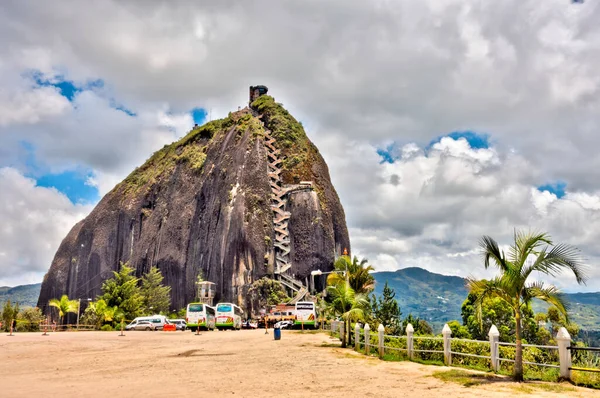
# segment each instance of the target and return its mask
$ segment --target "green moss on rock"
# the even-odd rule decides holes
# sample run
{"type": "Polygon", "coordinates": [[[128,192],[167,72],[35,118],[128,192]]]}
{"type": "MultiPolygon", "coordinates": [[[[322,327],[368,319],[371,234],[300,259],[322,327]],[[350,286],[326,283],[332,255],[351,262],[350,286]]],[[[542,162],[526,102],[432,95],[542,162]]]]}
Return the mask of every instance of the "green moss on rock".
{"type": "Polygon", "coordinates": [[[263,120],[266,127],[270,130],[273,137],[277,140],[277,144],[285,158],[282,165],[282,177],[285,183],[290,184],[294,184],[304,180],[311,179],[312,173],[310,169],[311,145],[302,125],[280,104],[276,102],[271,96],[263,95],[254,101],[251,106],[263,115],[263,120]]]}

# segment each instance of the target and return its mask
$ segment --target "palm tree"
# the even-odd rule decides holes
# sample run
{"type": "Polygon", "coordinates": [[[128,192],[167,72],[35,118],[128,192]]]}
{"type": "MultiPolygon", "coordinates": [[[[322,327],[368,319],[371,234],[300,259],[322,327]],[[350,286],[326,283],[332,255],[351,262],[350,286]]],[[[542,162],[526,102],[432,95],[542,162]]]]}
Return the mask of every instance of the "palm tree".
{"type": "Polygon", "coordinates": [[[67,295],[62,295],[61,299],[53,299],[49,300],[49,306],[57,308],[59,316],[59,319],[61,324],[64,317],[67,313],[77,313],[79,309],[77,300],[70,300],[67,295]]]}
{"type": "Polygon", "coordinates": [[[331,301],[329,308],[334,314],[342,317],[345,326],[342,338],[342,347],[345,348],[349,340],[346,336],[350,336],[350,326],[352,321],[357,321],[364,320],[370,307],[368,298],[365,293],[355,293],[354,289],[344,282],[326,287],[331,301]]]}
{"type": "Polygon", "coordinates": [[[514,313],[516,323],[515,332],[516,343],[514,373],[514,380],[523,381],[522,344],[522,309],[526,306],[535,298],[542,300],[556,307],[563,316],[568,319],[567,311],[568,307],[559,289],[551,285],[546,285],[542,282],[528,280],[532,273],[536,272],[555,277],[563,270],[571,271],[579,284],[585,283],[584,265],[578,249],[566,244],[553,244],[548,234],[531,232],[515,231],[513,244],[506,255],[495,240],[488,236],[483,236],[479,243],[484,257],[484,265],[487,270],[492,263],[500,270],[501,275],[489,280],[482,280],[468,279],[467,286],[476,297],[475,304],[476,311],[480,314],[483,302],[486,298],[497,297],[508,303],[511,307],[514,313]]]}
{"type": "Polygon", "coordinates": [[[328,276],[327,281],[328,285],[333,285],[346,282],[346,277],[350,287],[357,293],[368,293],[374,289],[375,281],[374,277],[369,273],[375,269],[372,266],[367,264],[369,260],[365,259],[359,261],[356,255],[352,261],[348,255],[342,255],[335,261],[334,266],[335,271],[328,276]]]}

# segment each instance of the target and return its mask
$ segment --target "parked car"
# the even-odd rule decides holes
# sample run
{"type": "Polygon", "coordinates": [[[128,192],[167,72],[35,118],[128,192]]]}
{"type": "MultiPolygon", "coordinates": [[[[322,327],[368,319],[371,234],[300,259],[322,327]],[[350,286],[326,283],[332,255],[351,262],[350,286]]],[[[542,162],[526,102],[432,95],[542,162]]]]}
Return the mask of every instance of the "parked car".
{"type": "Polygon", "coordinates": [[[156,326],[151,322],[146,320],[136,321],[135,320],[129,324],[124,328],[127,330],[143,330],[147,331],[156,330],[156,326]]]}
{"type": "Polygon", "coordinates": [[[148,330],[144,328],[139,329],[134,326],[141,322],[149,322],[151,327],[150,330],[162,330],[164,325],[168,322],[167,318],[162,315],[154,315],[152,316],[138,317],[133,320],[128,326],[127,324],[126,330],[148,330]]]}
{"type": "Polygon", "coordinates": [[[276,328],[284,329],[287,328],[291,328],[294,324],[294,322],[289,320],[286,320],[278,322],[273,326],[276,328]]]}
{"type": "Polygon", "coordinates": [[[242,328],[245,329],[256,329],[258,326],[258,322],[251,320],[246,320],[246,321],[242,323],[242,328]]]}
{"type": "Polygon", "coordinates": [[[179,330],[185,331],[187,327],[187,324],[185,320],[183,319],[169,319],[168,322],[176,325],[176,329],[179,330]]]}

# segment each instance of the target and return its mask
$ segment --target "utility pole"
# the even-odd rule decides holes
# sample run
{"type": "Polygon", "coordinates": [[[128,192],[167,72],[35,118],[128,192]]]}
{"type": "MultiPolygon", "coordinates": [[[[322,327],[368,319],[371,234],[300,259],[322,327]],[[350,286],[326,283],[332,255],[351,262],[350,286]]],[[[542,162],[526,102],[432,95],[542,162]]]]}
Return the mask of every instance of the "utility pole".
{"type": "Polygon", "coordinates": [[[79,330],[79,324],[80,314],[80,310],[81,298],[79,298],[78,301],[78,310],[77,317],[76,330],[79,330]]]}

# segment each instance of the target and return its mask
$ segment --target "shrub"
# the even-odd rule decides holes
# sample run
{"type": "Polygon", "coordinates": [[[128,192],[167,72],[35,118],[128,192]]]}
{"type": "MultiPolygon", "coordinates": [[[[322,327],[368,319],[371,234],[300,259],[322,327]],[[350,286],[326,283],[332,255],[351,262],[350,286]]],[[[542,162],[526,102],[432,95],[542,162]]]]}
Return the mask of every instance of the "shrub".
{"type": "Polygon", "coordinates": [[[105,325],[103,325],[100,330],[103,331],[112,331],[114,330],[111,325],[107,324],[105,325]]]}

